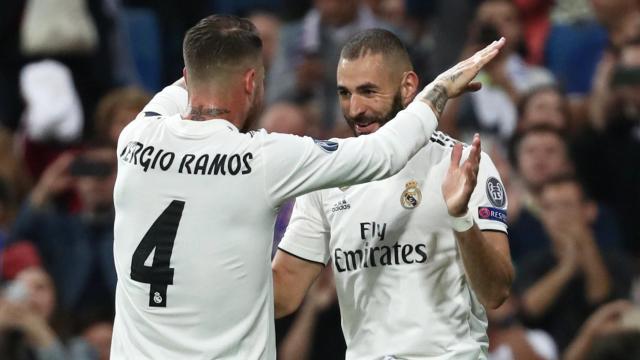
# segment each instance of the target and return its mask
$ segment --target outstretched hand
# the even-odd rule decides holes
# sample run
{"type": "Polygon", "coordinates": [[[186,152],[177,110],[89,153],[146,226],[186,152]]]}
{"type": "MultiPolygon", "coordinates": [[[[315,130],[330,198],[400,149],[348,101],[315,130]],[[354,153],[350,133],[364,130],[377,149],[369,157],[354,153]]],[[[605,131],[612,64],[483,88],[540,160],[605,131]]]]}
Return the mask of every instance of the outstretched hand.
{"type": "Polygon", "coordinates": [[[503,46],[505,42],[505,37],[493,42],[467,59],[457,64],[453,67],[438,76],[417,95],[417,99],[425,102],[432,107],[435,113],[440,116],[448,99],[456,97],[465,92],[470,91],[478,91],[481,87],[481,83],[472,81],[481,69],[495,57],[503,46]]]}
{"type": "Polygon", "coordinates": [[[453,148],[451,154],[451,162],[442,185],[442,189],[443,195],[449,214],[454,217],[459,217],[464,215],[468,209],[468,204],[472,193],[476,186],[481,154],[481,143],[479,135],[475,133],[468,158],[461,165],[460,162],[462,157],[463,147],[461,143],[456,143],[453,148]]]}

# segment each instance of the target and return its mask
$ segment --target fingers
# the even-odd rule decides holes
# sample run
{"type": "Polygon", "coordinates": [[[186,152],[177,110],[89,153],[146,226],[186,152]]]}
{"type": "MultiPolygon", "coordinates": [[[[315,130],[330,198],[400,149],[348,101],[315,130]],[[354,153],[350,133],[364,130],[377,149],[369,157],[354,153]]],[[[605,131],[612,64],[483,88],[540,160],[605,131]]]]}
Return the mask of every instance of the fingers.
{"type": "Polygon", "coordinates": [[[478,82],[473,82],[469,84],[468,84],[465,89],[466,92],[475,92],[481,89],[482,87],[482,83],[478,82]]]}
{"type": "Polygon", "coordinates": [[[476,53],[473,57],[469,59],[477,69],[481,68],[489,62],[499,53],[500,49],[504,46],[505,42],[505,38],[503,36],[500,40],[492,42],[492,43],[483,49],[476,53]]]}
{"type": "Polygon", "coordinates": [[[461,143],[456,143],[453,148],[451,154],[451,161],[449,170],[455,170],[455,169],[459,168],[462,155],[462,151],[463,151],[461,143]]]}
{"type": "Polygon", "coordinates": [[[500,50],[504,45],[506,41],[504,37],[502,37],[498,40],[494,41],[490,44],[473,55],[475,56],[484,57],[491,53],[491,52],[500,50]]]}
{"type": "Polygon", "coordinates": [[[480,134],[476,133],[473,138],[471,151],[470,152],[469,158],[476,167],[479,166],[480,159],[481,153],[481,143],[480,134]]]}
{"type": "Polygon", "coordinates": [[[59,173],[63,172],[68,168],[75,158],[75,157],[76,156],[69,152],[65,152],[57,157],[49,167],[49,172],[59,173]]]}

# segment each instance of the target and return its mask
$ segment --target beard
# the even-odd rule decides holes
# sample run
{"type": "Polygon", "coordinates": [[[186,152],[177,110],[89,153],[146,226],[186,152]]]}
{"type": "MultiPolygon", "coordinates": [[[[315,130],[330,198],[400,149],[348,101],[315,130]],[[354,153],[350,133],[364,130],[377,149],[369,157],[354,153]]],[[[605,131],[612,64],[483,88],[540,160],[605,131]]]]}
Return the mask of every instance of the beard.
{"type": "Polygon", "coordinates": [[[398,112],[404,109],[402,102],[402,98],[399,90],[394,96],[390,109],[384,114],[380,116],[373,116],[359,115],[355,117],[351,117],[343,113],[344,118],[354,134],[355,137],[360,135],[355,131],[356,124],[362,124],[377,123],[381,127],[396,116],[398,112]]]}

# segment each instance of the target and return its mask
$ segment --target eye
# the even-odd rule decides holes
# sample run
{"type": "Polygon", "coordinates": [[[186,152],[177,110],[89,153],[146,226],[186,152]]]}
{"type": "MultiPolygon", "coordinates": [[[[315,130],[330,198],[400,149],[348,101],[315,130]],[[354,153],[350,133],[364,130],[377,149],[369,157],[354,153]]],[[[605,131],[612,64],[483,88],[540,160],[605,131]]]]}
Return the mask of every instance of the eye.
{"type": "Polygon", "coordinates": [[[362,92],[363,95],[369,97],[377,93],[376,92],[376,91],[372,89],[364,89],[362,92]]]}
{"type": "Polygon", "coordinates": [[[350,96],[350,92],[345,89],[338,89],[338,93],[339,97],[344,97],[342,98],[350,96]]]}

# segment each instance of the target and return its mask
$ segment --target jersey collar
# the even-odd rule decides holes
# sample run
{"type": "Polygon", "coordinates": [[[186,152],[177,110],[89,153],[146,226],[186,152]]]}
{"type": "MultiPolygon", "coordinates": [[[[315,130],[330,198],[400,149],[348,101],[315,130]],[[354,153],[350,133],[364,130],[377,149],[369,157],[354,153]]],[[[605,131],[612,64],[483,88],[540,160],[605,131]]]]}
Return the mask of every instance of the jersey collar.
{"type": "Polygon", "coordinates": [[[238,133],[239,131],[237,127],[226,119],[214,119],[203,121],[196,121],[184,119],[179,115],[174,115],[166,118],[166,122],[168,126],[172,131],[181,136],[191,138],[203,138],[208,136],[217,131],[226,131],[238,133]]]}

